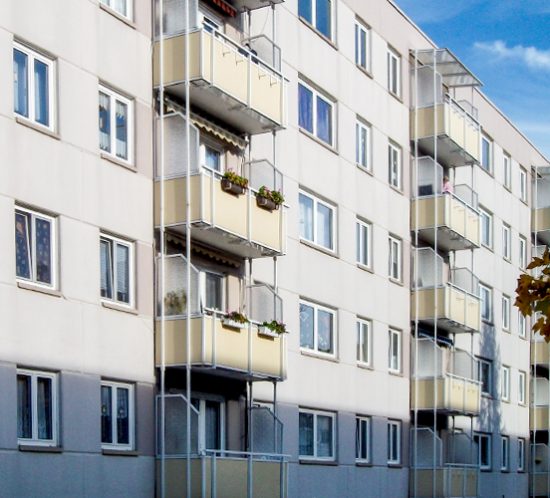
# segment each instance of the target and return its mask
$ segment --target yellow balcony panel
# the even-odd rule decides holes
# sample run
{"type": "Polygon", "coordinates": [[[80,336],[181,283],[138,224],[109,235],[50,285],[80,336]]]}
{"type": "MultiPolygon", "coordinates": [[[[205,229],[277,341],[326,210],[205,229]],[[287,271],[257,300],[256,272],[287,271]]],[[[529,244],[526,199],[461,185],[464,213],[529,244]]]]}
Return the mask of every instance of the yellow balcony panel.
{"type": "Polygon", "coordinates": [[[195,107],[200,108],[243,133],[255,134],[284,128],[286,107],[285,94],[285,79],[281,74],[247,50],[217,31],[199,29],[188,34],[179,34],[164,39],[163,81],[161,83],[160,42],[155,42],[153,52],[154,86],[158,87],[163,83],[167,92],[185,99],[185,62],[186,44],[188,44],[189,60],[190,100],[195,107]]]}
{"type": "Polygon", "coordinates": [[[419,289],[412,292],[411,297],[411,307],[413,318],[434,325],[436,320],[438,328],[456,333],[465,332],[478,332],[481,326],[480,311],[480,302],[477,297],[451,285],[444,285],[436,288],[419,289]],[[437,295],[437,313],[435,308],[436,302],[437,295]]]}
{"type": "Polygon", "coordinates": [[[434,139],[437,144],[437,161],[446,166],[459,166],[480,161],[480,144],[481,136],[480,127],[477,121],[461,107],[458,103],[447,97],[444,102],[433,106],[419,108],[411,113],[411,127],[413,140],[418,139],[420,148],[434,157],[436,150],[434,139]]]}
{"type": "Polygon", "coordinates": [[[532,231],[537,233],[537,237],[539,241],[547,245],[550,245],[550,207],[544,207],[546,208],[532,209],[532,231]]]}
{"type": "MultiPolygon", "coordinates": [[[[192,366],[197,369],[205,369],[216,373],[244,378],[282,380],[286,377],[285,356],[285,342],[284,335],[269,337],[260,334],[256,325],[250,323],[241,329],[225,326],[219,317],[212,315],[203,315],[191,319],[191,349],[190,353],[192,366]]],[[[170,317],[165,320],[165,357],[167,366],[181,367],[186,365],[186,318],[170,317]]],[[[156,364],[160,366],[160,321],[156,321],[156,364]]]]}
{"type": "Polygon", "coordinates": [[[543,341],[532,343],[531,352],[531,364],[533,365],[537,364],[542,365],[550,365],[550,345],[543,341]]]}
{"type": "Polygon", "coordinates": [[[411,207],[411,222],[413,229],[418,230],[420,237],[431,244],[435,244],[436,226],[437,230],[437,247],[446,251],[469,249],[479,247],[479,216],[477,212],[454,195],[445,194],[436,196],[420,197],[414,200],[411,207]]]}
{"type": "Polygon", "coordinates": [[[536,406],[530,408],[530,430],[541,430],[545,431],[550,430],[550,408],[547,406],[536,406]]]}
{"type": "MultiPolygon", "coordinates": [[[[246,258],[253,258],[280,255],[285,252],[286,224],[286,209],[283,205],[278,209],[269,211],[257,206],[254,192],[249,189],[243,195],[235,196],[222,190],[220,178],[211,172],[193,175],[190,177],[191,189],[191,215],[192,235],[194,239],[219,249],[246,258]]],[[[185,234],[186,212],[186,177],[165,179],[165,202],[164,217],[165,225],[178,233],[185,234]]],[[[155,225],[160,226],[160,183],[158,180],[155,184],[155,225]]]]}
{"type": "Polygon", "coordinates": [[[410,476],[410,496],[414,496],[417,498],[477,498],[478,478],[478,473],[477,468],[456,466],[457,467],[445,467],[433,469],[411,469],[410,476]]]}
{"type": "Polygon", "coordinates": [[[480,383],[474,380],[447,375],[442,378],[432,379],[415,379],[411,381],[411,408],[417,407],[420,410],[431,410],[436,409],[446,413],[476,415],[478,415],[480,410],[480,400],[481,390],[480,383]],[[418,398],[415,397],[418,391],[418,398]]]}

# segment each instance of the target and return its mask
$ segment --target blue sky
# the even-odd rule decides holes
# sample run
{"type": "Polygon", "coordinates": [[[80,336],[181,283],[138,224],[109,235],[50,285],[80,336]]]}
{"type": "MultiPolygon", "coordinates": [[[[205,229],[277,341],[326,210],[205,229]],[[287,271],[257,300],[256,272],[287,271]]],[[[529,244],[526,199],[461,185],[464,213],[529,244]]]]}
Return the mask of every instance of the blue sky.
{"type": "Polygon", "coordinates": [[[451,49],[484,84],[483,91],[519,128],[550,160],[550,0],[394,0],[439,46],[451,49]]]}

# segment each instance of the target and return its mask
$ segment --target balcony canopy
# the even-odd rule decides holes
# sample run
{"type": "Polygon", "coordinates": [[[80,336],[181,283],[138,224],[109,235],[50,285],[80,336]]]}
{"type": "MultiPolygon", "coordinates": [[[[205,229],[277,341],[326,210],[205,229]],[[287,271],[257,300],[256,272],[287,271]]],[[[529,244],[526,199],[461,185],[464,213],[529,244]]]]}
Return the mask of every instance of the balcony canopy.
{"type": "Polygon", "coordinates": [[[470,71],[466,67],[449,49],[443,48],[438,49],[426,49],[413,51],[413,53],[421,65],[434,67],[437,73],[441,74],[443,82],[449,88],[458,87],[482,86],[482,82],[470,71]]]}

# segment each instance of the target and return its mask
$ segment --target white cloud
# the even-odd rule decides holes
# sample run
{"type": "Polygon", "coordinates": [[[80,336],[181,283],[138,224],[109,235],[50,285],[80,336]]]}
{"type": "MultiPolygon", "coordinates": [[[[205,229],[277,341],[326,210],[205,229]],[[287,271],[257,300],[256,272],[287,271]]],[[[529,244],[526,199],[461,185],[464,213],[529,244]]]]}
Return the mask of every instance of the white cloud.
{"type": "Polygon", "coordinates": [[[462,0],[459,2],[449,2],[449,0],[394,0],[403,10],[407,14],[417,23],[422,24],[432,24],[444,22],[454,18],[477,5],[482,0],[462,0]]]}
{"type": "Polygon", "coordinates": [[[510,47],[504,42],[500,40],[490,42],[475,42],[474,48],[491,54],[500,59],[514,60],[522,63],[533,69],[540,69],[550,71],[550,50],[541,50],[531,46],[526,47],[522,45],[517,45],[510,47]]]}

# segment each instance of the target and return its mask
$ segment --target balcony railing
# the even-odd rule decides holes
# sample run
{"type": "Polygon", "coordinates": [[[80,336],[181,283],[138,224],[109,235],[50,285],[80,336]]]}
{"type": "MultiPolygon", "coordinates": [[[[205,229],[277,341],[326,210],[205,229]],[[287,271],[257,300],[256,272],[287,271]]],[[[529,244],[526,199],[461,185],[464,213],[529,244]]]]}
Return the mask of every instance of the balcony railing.
{"type": "Polygon", "coordinates": [[[529,459],[531,463],[529,482],[530,490],[530,496],[548,496],[550,493],[550,449],[547,444],[543,444],[539,443],[535,444],[531,443],[530,448],[529,459]]]}

